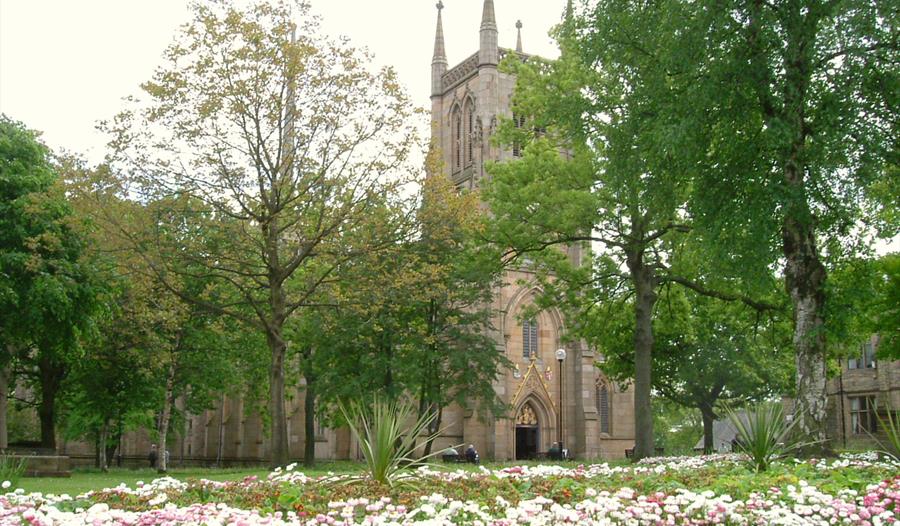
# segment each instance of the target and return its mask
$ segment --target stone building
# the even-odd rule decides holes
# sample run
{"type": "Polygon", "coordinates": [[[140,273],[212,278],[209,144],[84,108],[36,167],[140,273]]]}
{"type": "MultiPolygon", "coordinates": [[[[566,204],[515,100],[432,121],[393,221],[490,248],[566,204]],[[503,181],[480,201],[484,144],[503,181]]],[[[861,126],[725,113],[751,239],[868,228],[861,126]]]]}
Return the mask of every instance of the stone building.
{"type": "MultiPolygon", "coordinates": [[[[615,458],[624,456],[625,450],[634,446],[633,392],[607,380],[593,364],[599,357],[581,342],[563,344],[567,321],[556,309],[545,310],[531,319],[523,319],[522,313],[530,307],[539,291],[532,272],[524,267],[507,271],[502,284],[494,293],[494,338],[498,347],[517,367],[496,383],[496,392],[511,408],[510,412],[486,423],[479,421],[474,415],[457,410],[444,415],[451,424],[449,441],[476,443],[487,457],[498,459],[526,458],[548,450],[552,443],[559,440],[579,458],[615,458]],[[566,350],[566,357],[560,364],[555,357],[558,349],[566,350]]],[[[442,154],[443,176],[450,178],[461,191],[477,188],[487,175],[485,161],[502,162],[516,158],[521,152],[516,148],[500,148],[490,140],[501,118],[513,118],[510,108],[516,78],[498,70],[498,63],[511,53],[523,60],[529,59],[522,46],[521,23],[515,23],[518,31],[516,50],[498,46],[499,33],[493,0],[484,0],[480,30],[479,49],[451,68],[447,61],[441,15],[443,4],[439,1],[431,74],[431,93],[433,144],[442,154]]],[[[586,255],[579,245],[567,248],[567,257],[577,266],[586,255]]]]}
{"type": "Polygon", "coordinates": [[[895,411],[900,410],[900,360],[888,361],[877,361],[875,357],[880,338],[876,334],[861,344],[855,353],[848,358],[842,360],[840,373],[827,382],[828,402],[828,436],[834,448],[861,448],[873,446],[876,440],[885,441],[884,430],[879,428],[876,409],[884,420],[887,407],[895,411]]]}
{"type": "MultiPolygon", "coordinates": [[[[445,408],[443,419],[446,433],[435,442],[436,449],[463,443],[476,445],[482,458],[504,460],[531,458],[548,451],[553,442],[561,441],[577,459],[622,458],[634,442],[633,391],[606,379],[594,365],[600,356],[581,342],[562,344],[568,321],[554,308],[525,319],[523,315],[540,292],[532,272],[524,267],[508,271],[494,293],[493,336],[498,349],[516,365],[495,383],[496,394],[510,407],[509,413],[484,422],[474,410],[457,407],[445,408]],[[557,350],[566,350],[565,360],[557,361],[557,350]]],[[[521,23],[515,24],[519,32],[516,50],[498,47],[498,29],[493,0],[484,0],[478,50],[457,65],[448,68],[439,1],[431,73],[432,85],[431,94],[434,143],[443,154],[443,175],[450,178],[460,190],[476,188],[486,176],[485,162],[512,160],[521,152],[494,146],[489,139],[501,118],[511,118],[510,103],[516,78],[498,70],[498,62],[511,53],[527,61],[522,49],[521,23]]],[[[171,463],[234,464],[265,462],[270,445],[258,412],[245,399],[224,395],[217,408],[188,418],[183,429],[172,429],[171,463]]],[[[333,430],[317,426],[316,454],[319,459],[356,458],[357,449],[346,429],[333,430]]],[[[290,457],[300,459],[304,450],[304,405],[302,388],[287,404],[290,457]]],[[[151,443],[146,432],[129,434],[122,444],[122,453],[135,463],[145,459],[151,443]]],[[[89,462],[93,455],[93,447],[79,443],[62,444],[60,452],[89,462]]],[[[585,255],[579,246],[568,247],[568,257],[577,265],[585,255]]]]}

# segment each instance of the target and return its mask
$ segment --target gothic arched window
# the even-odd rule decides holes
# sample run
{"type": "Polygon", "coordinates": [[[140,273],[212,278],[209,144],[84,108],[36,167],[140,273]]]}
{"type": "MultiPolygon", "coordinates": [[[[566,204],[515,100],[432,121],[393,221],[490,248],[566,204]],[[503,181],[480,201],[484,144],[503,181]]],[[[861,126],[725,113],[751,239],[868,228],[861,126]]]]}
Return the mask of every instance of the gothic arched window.
{"type": "Polygon", "coordinates": [[[596,406],[598,417],[600,433],[610,434],[610,383],[603,377],[597,379],[596,384],[596,406]]]}
{"type": "MultiPolygon", "coordinates": [[[[514,141],[512,146],[513,150],[513,157],[522,157],[522,151],[524,147],[522,143],[518,139],[514,141]]],[[[516,129],[520,129],[524,127],[525,123],[525,117],[519,115],[513,114],[513,123],[516,129]]]]}
{"type": "Polygon", "coordinates": [[[527,359],[538,356],[538,325],[535,319],[524,320],[522,326],[523,330],[522,334],[523,338],[523,356],[527,359]]]}
{"type": "Polygon", "coordinates": [[[465,165],[468,166],[472,164],[474,159],[474,131],[475,109],[474,101],[470,98],[466,101],[465,116],[465,165]]]}
{"type": "Polygon", "coordinates": [[[462,151],[463,133],[462,115],[459,106],[455,105],[451,111],[451,130],[452,168],[454,172],[460,170],[462,166],[462,151]]]}

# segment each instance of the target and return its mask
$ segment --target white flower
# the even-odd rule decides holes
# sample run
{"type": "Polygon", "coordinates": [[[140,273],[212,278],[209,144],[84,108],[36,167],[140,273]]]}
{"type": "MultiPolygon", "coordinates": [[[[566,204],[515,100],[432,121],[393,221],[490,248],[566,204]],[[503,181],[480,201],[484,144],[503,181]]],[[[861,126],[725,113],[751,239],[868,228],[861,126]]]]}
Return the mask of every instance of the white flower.
{"type": "Polygon", "coordinates": [[[8,480],[4,480],[0,486],[3,489],[8,489],[12,485],[10,481],[8,480]]]}

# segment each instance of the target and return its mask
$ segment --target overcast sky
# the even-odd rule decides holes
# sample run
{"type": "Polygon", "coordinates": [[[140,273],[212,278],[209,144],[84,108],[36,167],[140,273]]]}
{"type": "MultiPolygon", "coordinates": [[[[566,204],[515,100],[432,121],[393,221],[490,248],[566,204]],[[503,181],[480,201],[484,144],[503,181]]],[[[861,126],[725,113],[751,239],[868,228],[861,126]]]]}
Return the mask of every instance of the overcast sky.
{"type": "MultiPolygon", "coordinates": [[[[188,21],[187,0],[0,0],[0,111],[44,133],[44,141],[54,149],[64,148],[85,155],[95,163],[103,158],[104,138],[93,129],[97,120],[108,118],[123,108],[122,97],[139,92],[139,83],[149,79],[180,24],[188,21]]],[[[323,29],[328,35],[347,35],[356,47],[369,47],[379,65],[393,65],[417,105],[428,107],[430,90],[430,68],[436,16],[435,0],[312,0],[313,11],[323,16],[323,29]]],[[[550,28],[560,20],[566,0],[494,0],[501,47],[515,47],[515,21],[522,20],[524,51],[549,57],[559,55],[547,34],[550,28]]],[[[443,20],[448,59],[451,67],[477,50],[482,0],[444,0],[443,20]]]]}

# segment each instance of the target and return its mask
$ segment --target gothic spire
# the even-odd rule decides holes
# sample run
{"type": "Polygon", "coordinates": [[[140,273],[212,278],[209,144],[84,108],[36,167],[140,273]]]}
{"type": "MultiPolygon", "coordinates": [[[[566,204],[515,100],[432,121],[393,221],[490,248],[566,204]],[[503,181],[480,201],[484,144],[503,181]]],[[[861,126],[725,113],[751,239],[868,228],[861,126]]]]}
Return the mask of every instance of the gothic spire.
{"type": "Polygon", "coordinates": [[[522,38],[521,30],[523,26],[521,20],[516,21],[517,35],[517,40],[516,51],[519,53],[523,53],[522,38]]]}
{"type": "Polygon", "coordinates": [[[441,12],[444,7],[443,2],[439,0],[436,5],[438,11],[434,47],[434,51],[432,63],[442,62],[445,64],[447,63],[442,25],[442,17],[441,12]]]}
{"type": "Polygon", "coordinates": [[[482,20],[481,22],[480,31],[479,65],[496,65],[499,61],[498,32],[495,15],[493,0],[484,0],[482,20]]]}
{"type": "Polygon", "coordinates": [[[485,0],[483,6],[483,12],[481,26],[481,30],[490,29],[496,30],[497,28],[495,15],[494,10],[494,5],[493,0],[485,0]]]}
{"type": "Polygon", "coordinates": [[[446,56],[443,31],[442,26],[442,17],[441,12],[444,7],[442,0],[438,0],[436,7],[438,11],[432,63],[432,95],[440,95],[442,92],[442,77],[447,70],[448,64],[446,56]]]}

